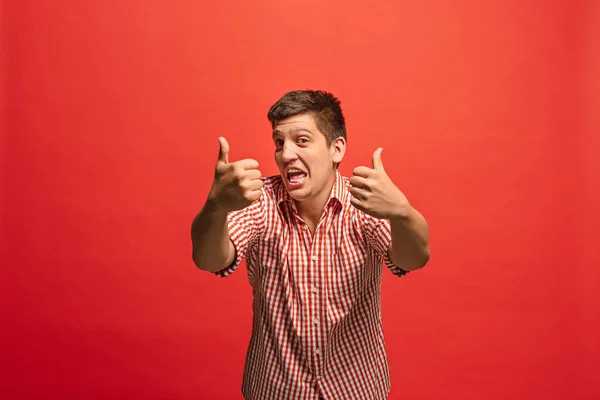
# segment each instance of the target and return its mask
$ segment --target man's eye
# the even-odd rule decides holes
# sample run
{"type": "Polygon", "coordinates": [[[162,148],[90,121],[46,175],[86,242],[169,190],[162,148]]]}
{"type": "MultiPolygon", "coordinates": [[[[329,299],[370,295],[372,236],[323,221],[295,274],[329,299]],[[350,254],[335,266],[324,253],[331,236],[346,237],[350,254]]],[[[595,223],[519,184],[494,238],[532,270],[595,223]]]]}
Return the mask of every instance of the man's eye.
{"type": "Polygon", "coordinates": [[[284,140],[278,139],[275,140],[275,145],[278,147],[282,147],[284,142],[282,141],[284,140]]]}
{"type": "Polygon", "coordinates": [[[306,138],[299,138],[297,141],[300,143],[308,143],[308,139],[306,138]]]}

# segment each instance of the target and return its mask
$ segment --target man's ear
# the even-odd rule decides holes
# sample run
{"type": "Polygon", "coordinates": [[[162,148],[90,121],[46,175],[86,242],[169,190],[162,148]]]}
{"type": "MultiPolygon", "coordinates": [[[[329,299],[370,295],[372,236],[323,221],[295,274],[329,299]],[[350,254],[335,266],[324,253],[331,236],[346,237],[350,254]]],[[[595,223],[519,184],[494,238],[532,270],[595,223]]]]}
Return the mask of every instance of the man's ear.
{"type": "Polygon", "coordinates": [[[332,161],[337,164],[339,164],[342,160],[344,156],[346,148],[346,140],[342,137],[338,137],[333,140],[333,141],[330,146],[330,150],[333,152],[332,155],[332,161]]]}

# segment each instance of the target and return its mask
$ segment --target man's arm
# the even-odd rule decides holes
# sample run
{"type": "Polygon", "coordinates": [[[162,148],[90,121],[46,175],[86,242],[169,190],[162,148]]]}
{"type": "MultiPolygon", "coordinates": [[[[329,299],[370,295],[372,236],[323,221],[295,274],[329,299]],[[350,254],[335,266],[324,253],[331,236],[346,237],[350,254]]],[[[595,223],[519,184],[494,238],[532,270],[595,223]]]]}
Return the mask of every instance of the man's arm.
{"type": "Polygon", "coordinates": [[[225,268],[233,262],[235,258],[235,249],[232,242],[229,238],[227,220],[227,212],[220,209],[209,201],[194,219],[191,232],[193,249],[193,260],[198,268],[211,272],[216,272],[225,268]]]}
{"type": "Polygon", "coordinates": [[[228,159],[229,151],[229,144],[225,138],[219,137],[220,147],[219,156],[216,164],[214,180],[205,205],[195,218],[192,224],[191,234],[193,250],[192,255],[193,260],[197,267],[203,270],[214,272],[220,271],[228,266],[235,260],[236,250],[229,237],[227,218],[228,212],[243,209],[259,199],[263,185],[257,161],[248,159],[230,163],[228,159]]]}
{"type": "Polygon", "coordinates": [[[354,175],[350,180],[351,185],[350,192],[352,196],[351,202],[353,206],[371,216],[381,219],[389,219],[392,239],[388,247],[388,254],[392,262],[405,271],[410,271],[423,267],[429,259],[429,250],[428,227],[424,218],[417,210],[412,207],[405,196],[391,180],[385,171],[381,157],[382,148],[378,148],[373,155],[373,168],[361,166],[354,169],[354,175]]]}
{"type": "Polygon", "coordinates": [[[389,256],[392,262],[406,271],[410,271],[418,269],[424,266],[430,258],[428,225],[425,219],[416,209],[409,205],[404,213],[396,217],[392,217],[390,220],[392,240],[389,246],[389,256]]]}

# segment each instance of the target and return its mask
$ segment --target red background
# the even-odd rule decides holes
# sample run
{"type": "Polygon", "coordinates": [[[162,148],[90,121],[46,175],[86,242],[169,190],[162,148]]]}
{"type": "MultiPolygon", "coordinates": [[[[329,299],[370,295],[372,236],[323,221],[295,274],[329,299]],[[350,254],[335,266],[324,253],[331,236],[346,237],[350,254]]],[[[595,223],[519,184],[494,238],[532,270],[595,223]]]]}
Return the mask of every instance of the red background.
{"type": "Polygon", "coordinates": [[[369,165],[374,148],[382,145],[385,169],[430,223],[432,259],[426,268],[400,280],[384,271],[383,312],[392,377],[391,399],[593,399],[600,395],[599,373],[600,256],[598,248],[600,145],[600,3],[593,1],[373,1],[192,1],[126,0],[97,2],[22,0],[3,3],[2,24],[1,246],[1,398],[55,398],[238,399],[251,319],[251,292],[244,267],[224,281],[194,268],[188,227],[209,192],[220,134],[231,142],[231,159],[251,157],[261,162],[263,174],[276,174],[266,111],[287,90],[310,88],[328,89],[341,98],[348,124],[349,150],[340,170],[347,175],[357,164],[369,165]]]}

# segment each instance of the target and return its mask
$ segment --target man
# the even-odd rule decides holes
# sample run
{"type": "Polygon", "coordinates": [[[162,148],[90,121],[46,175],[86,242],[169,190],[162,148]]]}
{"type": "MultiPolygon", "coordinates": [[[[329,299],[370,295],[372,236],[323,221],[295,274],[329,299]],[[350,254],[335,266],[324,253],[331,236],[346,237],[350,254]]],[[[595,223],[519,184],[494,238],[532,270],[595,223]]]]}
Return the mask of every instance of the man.
{"type": "Polygon", "coordinates": [[[230,162],[228,144],[225,138],[219,138],[220,150],[213,184],[204,207],[192,223],[193,260],[199,268],[226,278],[246,259],[248,276],[253,289],[253,324],[244,373],[242,392],[246,399],[385,399],[389,391],[389,373],[381,321],[380,296],[382,261],[397,277],[424,266],[429,259],[428,230],[426,221],[388,177],[383,167],[380,148],[374,151],[372,168],[362,166],[354,169],[352,179],[342,177],[336,169],[345,154],[346,142],[345,120],[338,100],[331,94],[320,91],[294,91],[286,94],[271,107],[267,117],[271,123],[276,162],[281,176],[262,178],[257,161],[249,159],[230,162]]]}

